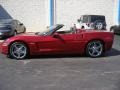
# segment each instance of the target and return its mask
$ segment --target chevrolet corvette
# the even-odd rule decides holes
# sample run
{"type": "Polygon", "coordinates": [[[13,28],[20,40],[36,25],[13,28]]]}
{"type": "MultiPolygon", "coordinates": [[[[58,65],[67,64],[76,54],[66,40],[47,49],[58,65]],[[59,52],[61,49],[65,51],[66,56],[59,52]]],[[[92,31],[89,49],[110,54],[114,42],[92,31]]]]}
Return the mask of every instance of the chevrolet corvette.
{"type": "Polygon", "coordinates": [[[9,38],[4,41],[1,45],[1,53],[6,55],[10,57],[11,58],[18,59],[16,60],[28,58],[29,56],[38,55],[56,55],[73,54],[77,54],[86,55],[94,58],[102,56],[105,52],[111,49],[112,47],[114,36],[112,32],[103,31],[95,30],[89,30],[77,29],[66,31],[68,30],[61,31],[61,28],[65,25],[60,24],[56,24],[47,28],[47,30],[45,30],[42,32],[37,32],[35,33],[29,32],[22,34],[17,35],[9,38]]]}

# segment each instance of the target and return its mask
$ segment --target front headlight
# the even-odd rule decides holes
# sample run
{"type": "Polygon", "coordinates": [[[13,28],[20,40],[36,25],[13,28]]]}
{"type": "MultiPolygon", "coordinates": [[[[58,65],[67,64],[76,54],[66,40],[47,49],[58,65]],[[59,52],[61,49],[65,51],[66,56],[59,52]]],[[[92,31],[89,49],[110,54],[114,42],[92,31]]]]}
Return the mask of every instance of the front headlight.
{"type": "Polygon", "coordinates": [[[10,44],[7,42],[5,42],[1,45],[4,46],[8,46],[10,44]]]}
{"type": "Polygon", "coordinates": [[[2,46],[8,46],[10,43],[8,38],[7,40],[5,40],[2,44],[2,46]]]}

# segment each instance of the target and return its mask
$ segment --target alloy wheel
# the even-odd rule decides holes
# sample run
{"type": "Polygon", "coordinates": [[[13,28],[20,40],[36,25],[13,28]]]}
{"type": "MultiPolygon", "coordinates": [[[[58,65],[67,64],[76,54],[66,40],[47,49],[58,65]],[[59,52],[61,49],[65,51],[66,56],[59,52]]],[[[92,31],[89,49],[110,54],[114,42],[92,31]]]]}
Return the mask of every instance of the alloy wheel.
{"type": "Polygon", "coordinates": [[[18,42],[13,43],[10,47],[10,56],[11,56],[16,59],[24,59],[27,55],[27,48],[25,44],[18,42]]]}
{"type": "Polygon", "coordinates": [[[92,57],[98,57],[102,55],[103,53],[103,45],[101,41],[91,41],[87,46],[87,54],[92,57]]]}

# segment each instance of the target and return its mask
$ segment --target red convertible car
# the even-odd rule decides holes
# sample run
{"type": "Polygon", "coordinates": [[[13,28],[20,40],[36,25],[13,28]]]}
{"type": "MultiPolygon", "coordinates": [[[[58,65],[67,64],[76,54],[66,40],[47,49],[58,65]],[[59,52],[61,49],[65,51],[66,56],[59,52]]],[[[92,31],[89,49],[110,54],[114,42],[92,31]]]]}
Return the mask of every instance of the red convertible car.
{"type": "Polygon", "coordinates": [[[60,29],[65,25],[60,24],[56,24],[48,28],[43,32],[32,33],[28,33],[17,35],[13,37],[9,38],[2,43],[1,47],[1,51],[2,53],[7,55],[11,58],[18,59],[24,59],[29,56],[32,55],[49,55],[73,54],[85,54],[88,56],[93,57],[95,57],[93,58],[102,56],[105,52],[111,49],[113,42],[114,37],[113,33],[105,31],[89,30],[82,30],[64,31],[60,31],[60,29]]]}

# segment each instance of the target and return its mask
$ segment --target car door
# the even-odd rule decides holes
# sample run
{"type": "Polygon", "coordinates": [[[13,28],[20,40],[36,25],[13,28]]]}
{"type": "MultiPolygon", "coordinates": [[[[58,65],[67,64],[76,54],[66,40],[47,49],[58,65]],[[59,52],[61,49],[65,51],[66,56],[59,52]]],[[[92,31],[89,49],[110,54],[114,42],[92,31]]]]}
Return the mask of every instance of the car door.
{"type": "Polygon", "coordinates": [[[39,52],[43,54],[63,54],[76,53],[80,53],[78,52],[82,51],[83,48],[82,47],[83,43],[82,45],[83,40],[82,38],[82,34],[59,34],[57,35],[49,36],[45,36],[41,38],[40,38],[39,42],[40,40],[38,47],[39,45],[39,52]]]}
{"type": "Polygon", "coordinates": [[[39,49],[39,53],[42,54],[60,54],[65,52],[65,44],[64,40],[61,40],[60,38],[52,36],[41,36],[43,37],[39,37],[39,39],[37,45],[39,49]]]}
{"type": "Polygon", "coordinates": [[[85,45],[84,44],[83,35],[79,33],[80,34],[73,33],[75,34],[65,34],[61,35],[61,37],[63,40],[65,44],[64,46],[66,54],[67,53],[78,53],[82,52],[85,45]]]}

